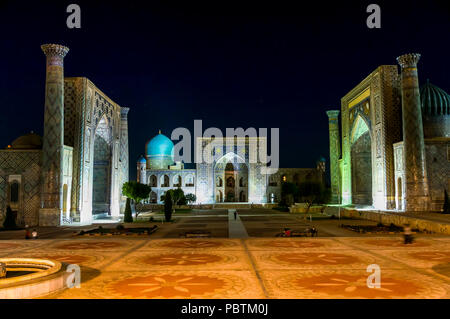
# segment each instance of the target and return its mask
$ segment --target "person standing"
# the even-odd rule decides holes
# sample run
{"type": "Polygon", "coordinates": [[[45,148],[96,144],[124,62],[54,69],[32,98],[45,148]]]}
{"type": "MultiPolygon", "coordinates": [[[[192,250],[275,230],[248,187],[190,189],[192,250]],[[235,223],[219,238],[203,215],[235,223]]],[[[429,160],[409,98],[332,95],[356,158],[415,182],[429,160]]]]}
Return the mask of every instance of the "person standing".
{"type": "Polygon", "coordinates": [[[404,228],[404,244],[412,244],[413,242],[413,238],[411,229],[409,224],[406,224],[404,228]]]}
{"type": "Polygon", "coordinates": [[[28,227],[28,225],[26,225],[25,228],[26,228],[25,231],[26,229],[25,235],[25,239],[31,239],[31,233],[28,227]]]}

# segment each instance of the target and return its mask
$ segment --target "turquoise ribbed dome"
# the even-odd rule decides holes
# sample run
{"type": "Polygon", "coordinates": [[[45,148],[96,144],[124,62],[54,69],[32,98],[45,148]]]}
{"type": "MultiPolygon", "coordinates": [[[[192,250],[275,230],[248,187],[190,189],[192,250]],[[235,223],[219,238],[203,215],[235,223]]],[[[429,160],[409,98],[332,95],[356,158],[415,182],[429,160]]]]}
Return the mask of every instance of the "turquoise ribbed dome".
{"type": "Polygon", "coordinates": [[[159,132],[159,134],[157,135],[148,142],[146,146],[146,154],[148,165],[150,169],[168,169],[168,165],[173,165],[174,161],[174,145],[172,141],[167,137],[159,132]]]}
{"type": "Polygon", "coordinates": [[[172,156],[173,154],[174,143],[167,137],[160,133],[159,134],[149,141],[147,145],[147,156],[151,157],[152,156],[172,156]]]}
{"type": "Polygon", "coordinates": [[[436,116],[443,115],[450,115],[450,97],[448,93],[436,86],[427,81],[422,87],[420,91],[422,109],[422,113],[428,115],[436,116]]]}

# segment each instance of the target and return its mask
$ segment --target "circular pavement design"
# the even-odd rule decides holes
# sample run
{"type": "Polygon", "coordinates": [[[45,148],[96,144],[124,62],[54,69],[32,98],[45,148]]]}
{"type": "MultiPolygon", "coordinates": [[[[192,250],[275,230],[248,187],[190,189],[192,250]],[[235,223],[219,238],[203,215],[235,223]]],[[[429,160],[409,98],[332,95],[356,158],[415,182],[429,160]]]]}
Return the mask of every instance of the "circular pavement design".
{"type": "Polygon", "coordinates": [[[273,255],[273,259],[277,262],[282,262],[291,264],[304,265],[339,265],[356,263],[361,261],[356,257],[349,255],[334,253],[325,253],[289,253],[279,254],[273,255]]]}
{"type": "Polygon", "coordinates": [[[404,298],[413,295],[417,295],[421,290],[419,286],[412,282],[400,279],[381,276],[381,288],[369,288],[367,285],[367,277],[359,275],[335,274],[300,278],[293,280],[292,284],[293,288],[300,289],[306,289],[314,293],[331,297],[341,296],[345,298],[404,298]]]}
{"type": "Polygon", "coordinates": [[[107,285],[105,289],[117,298],[184,298],[199,297],[206,294],[225,290],[229,286],[226,279],[211,276],[201,275],[175,275],[164,274],[160,275],[155,275],[132,277],[113,282],[107,285]]]}
{"type": "Polygon", "coordinates": [[[407,244],[406,246],[402,240],[386,239],[381,239],[379,240],[373,239],[371,240],[365,240],[364,243],[369,245],[376,246],[397,247],[426,247],[432,245],[429,243],[416,241],[411,244],[407,244]]]}
{"type": "Polygon", "coordinates": [[[323,243],[307,241],[301,241],[281,240],[274,240],[270,241],[263,241],[255,243],[254,245],[260,247],[264,247],[283,248],[310,248],[323,247],[324,245],[323,243]]]}
{"type": "Polygon", "coordinates": [[[14,249],[20,247],[21,245],[14,243],[0,243],[0,250],[14,249]]]}
{"type": "Polygon", "coordinates": [[[53,248],[68,250],[77,250],[96,249],[109,249],[118,247],[122,246],[122,244],[117,242],[108,242],[94,241],[92,242],[75,242],[57,245],[53,248]]]}
{"type": "Polygon", "coordinates": [[[41,257],[44,258],[50,259],[69,264],[76,264],[81,265],[86,262],[91,260],[95,258],[93,256],[77,255],[72,255],[66,254],[68,255],[58,254],[48,254],[50,255],[45,255],[41,257]]]}
{"type": "Polygon", "coordinates": [[[214,254],[198,253],[188,254],[190,253],[174,253],[170,254],[158,255],[152,256],[148,256],[142,259],[142,262],[151,265],[169,265],[167,266],[184,265],[188,266],[203,265],[223,261],[223,257],[214,254]]]}
{"type": "Polygon", "coordinates": [[[436,272],[449,278],[450,278],[450,262],[448,263],[439,264],[437,265],[432,267],[432,269],[436,272]]]}
{"type": "Polygon", "coordinates": [[[221,247],[225,246],[220,242],[203,240],[196,241],[198,240],[195,240],[191,241],[172,241],[165,243],[161,244],[165,247],[176,248],[214,248],[221,247]]]}
{"type": "Polygon", "coordinates": [[[419,252],[409,253],[409,256],[421,260],[436,262],[446,263],[450,263],[450,252],[436,252],[433,251],[429,252],[419,252]]]}

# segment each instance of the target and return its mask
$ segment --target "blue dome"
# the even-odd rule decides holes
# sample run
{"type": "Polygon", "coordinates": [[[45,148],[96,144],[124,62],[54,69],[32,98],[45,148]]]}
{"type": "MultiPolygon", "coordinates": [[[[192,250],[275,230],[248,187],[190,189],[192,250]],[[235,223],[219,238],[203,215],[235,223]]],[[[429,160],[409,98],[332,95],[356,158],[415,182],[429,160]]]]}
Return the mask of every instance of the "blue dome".
{"type": "Polygon", "coordinates": [[[446,116],[450,114],[450,95],[440,88],[432,84],[428,81],[421,87],[420,92],[421,99],[422,109],[424,115],[438,116],[446,116]]]}
{"type": "Polygon", "coordinates": [[[138,160],[139,163],[146,163],[146,160],[144,156],[143,158],[142,154],[138,160]]]}
{"type": "Polygon", "coordinates": [[[167,137],[159,132],[159,134],[149,141],[147,145],[147,157],[168,156],[173,157],[173,153],[174,145],[172,141],[167,137]]]}

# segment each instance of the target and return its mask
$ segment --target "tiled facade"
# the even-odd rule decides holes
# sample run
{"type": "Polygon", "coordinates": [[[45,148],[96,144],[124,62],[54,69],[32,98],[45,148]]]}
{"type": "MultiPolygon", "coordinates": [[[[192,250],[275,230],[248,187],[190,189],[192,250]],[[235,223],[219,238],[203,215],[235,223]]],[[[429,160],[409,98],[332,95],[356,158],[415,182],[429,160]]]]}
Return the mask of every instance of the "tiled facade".
{"type": "Polygon", "coordinates": [[[20,225],[38,225],[38,215],[41,199],[41,188],[40,179],[42,160],[42,150],[0,150],[0,216],[5,216],[7,205],[10,205],[13,210],[18,212],[16,222],[20,225]],[[11,200],[11,187],[14,182],[18,183],[18,201],[11,200]]]}
{"type": "Polygon", "coordinates": [[[325,163],[320,161],[316,168],[281,168],[270,174],[265,163],[253,159],[266,157],[266,139],[244,137],[236,139],[236,144],[234,138],[225,138],[221,141],[215,141],[212,148],[212,138],[198,138],[197,143],[197,158],[203,157],[203,162],[196,164],[196,169],[185,169],[180,166],[170,166],[173,161],[173,157],[167,163],[167,169],[153,169],[154,165],[160,167],[159,163],[152,163],[153,158],[141,159],[137,162],[137,170],[138,182],[149,184],[152,188],[149,203],[162,203],[161,197],[167,190],[181,187],[185,194],[195,194],[197,199],[196,204],[212,204],[225,202],[261,204],[266,203],[278,203],[281,199],[281,182],[290,182],[298,184],[306,180],[312,180],[324,183],[325,163]]]}
{"type": "MultiPolygon", "coordinates": [[[[332,161],[339,155],[339,145],[335,146],[339,133],[336,129],[337,115],[328,111],[330,134],[330,149],[332,185],[340,198],[339,202],[345,205],[358,205],[371,206],[376,209],[383,210],[389,209],[413,211],[441,211],[444,195],[444,189],[449,190],[450,169],[447,151],[450,146],[450,139],[447,135],[424,138],[424,129],[426,132],[430,122],[422,122],[421,102],[417,74],[417,64],[420,54],[408,54],[398,58],[401,69],[401,74],[396,65],[384,65],[379,67],[341,99],[342,156],[338,161],[338,170],[332,161]]],[[[447,123],[450,114],[446,111],[436,116],[438,123],[447,123]]]]}
{"type": "Polygon", "coordinates": [[[75,223],[88,224],[97,216],[106,215],[118,217],[124,206],[124,199],[121,193],[122,184],[128,180],[128,128],[127,119],[128,109],[118,105],[86,78],[80,77],[64,79],[63,59],[69,48],[57,45],[43,45],[43,49],[47,58],[47,73],[43,144],[40,150],[23,150],[9,149],[1,151],[0,172],[0,198],[7,199],[0,203],[0,220],[4,215],[6,206],[12,204],[8,197],[8,178],[17,175],[22,182],[19,194],[21,201],[17,208],[19,224],[50,226],[75,223]]]}

